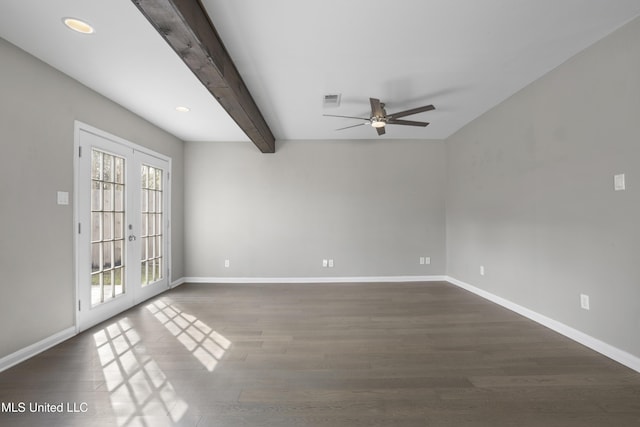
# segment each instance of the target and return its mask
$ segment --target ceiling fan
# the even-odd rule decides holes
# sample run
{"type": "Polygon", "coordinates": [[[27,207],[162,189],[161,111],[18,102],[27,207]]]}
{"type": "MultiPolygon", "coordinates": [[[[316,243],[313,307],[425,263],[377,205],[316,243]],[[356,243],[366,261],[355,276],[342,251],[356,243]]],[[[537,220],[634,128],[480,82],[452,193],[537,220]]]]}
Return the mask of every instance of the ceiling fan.
{"type": "Polygon", "coordinates": [[[385,110],[385,104],[378,99],[374,98],[370,98],[371,114],[369,118],[324,114],[324,116],[333,117],[337,117],[364,120],[362,123],[337,129],[335,130],[341,130],[364,125],[370,125],[376,129],[379,136],[385,134],[385,125],[403,125],[425,127],[430,123],[426,122],[404,120],[399,120],[399,118],[435,109],[434,105],[428,105],[390,114],[387,114],[385,110]]]}

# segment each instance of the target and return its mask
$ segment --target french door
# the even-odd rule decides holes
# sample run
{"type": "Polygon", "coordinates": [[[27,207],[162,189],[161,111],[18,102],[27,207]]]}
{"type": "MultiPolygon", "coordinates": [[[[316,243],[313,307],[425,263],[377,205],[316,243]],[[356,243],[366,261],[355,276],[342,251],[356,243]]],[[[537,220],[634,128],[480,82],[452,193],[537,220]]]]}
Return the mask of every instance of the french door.
{"type": "Polygon", "coordinates": [[[76,213],[77,223],[76,256],[77,292],[78,297],[76,322],[78,330],[84,330],[169,288],[169,245],[168,214],[170,161],[165,157],[80,123],[76,128],[76,213]]]}

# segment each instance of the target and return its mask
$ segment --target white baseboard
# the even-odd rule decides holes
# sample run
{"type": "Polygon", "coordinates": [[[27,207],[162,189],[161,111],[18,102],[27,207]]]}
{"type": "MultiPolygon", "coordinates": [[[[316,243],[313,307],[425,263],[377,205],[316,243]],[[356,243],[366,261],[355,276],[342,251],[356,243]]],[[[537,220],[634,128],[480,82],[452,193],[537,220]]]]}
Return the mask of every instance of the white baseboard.
{"type": "Polygon", "coordinates": [[[183,277],[171,282],[170,287],[170,289],[172,289],[181,285],[185,283],[185,277],[183,277]]]}
{"type": "Polygon", "coordinates": [[[0,372],[5,370],[44,351],[76,335],[76,328],[73,326],[48,337],[40,341],[30,345],[4,357],[0,359],[0,372]]]}
{"type": "Polygon", "coordinates": [[[373,276],[363,277],[350,276],[346,277],[261,277],[185,277],[184,282],[188,283],[235,284],[292,283],[308,284],[317,283],[366,283],[371,282],[375,283],[390,282],[420,282],[447,281],[446,276],[373,276]]]}
{"type": "Polygon", "coordinates": [[[561,334],[599,353],[604,355],[633,370],[640,372],[640,358],[620,349],[555,320],[545,316],[498,296],[452,277],[446,276],[447,281],[459,287],[506,308],[561,334]]]}

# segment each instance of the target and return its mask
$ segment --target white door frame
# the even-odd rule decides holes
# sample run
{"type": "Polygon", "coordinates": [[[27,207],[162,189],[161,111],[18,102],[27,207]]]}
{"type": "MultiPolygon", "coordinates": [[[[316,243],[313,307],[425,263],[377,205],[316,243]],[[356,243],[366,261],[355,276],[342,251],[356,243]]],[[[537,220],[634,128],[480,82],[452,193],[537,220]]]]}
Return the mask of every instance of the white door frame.
{"type": "Polygon", "coordinates": [[[100,322],[88,324],[81,324],[79,311],[89,309],[89,307],[80,307],[80,301],[83,282],[80,276],[80,255],[79,251],[81,234],[81,230],[89,230],[89,224],[81,224],[86,214],[79,211],[80,205],[79,201],[81,184],[80,167],[80,156],[90,156],[90,150],[86,153],[82,153],[81,133],[85,132],[107,140],[124,148],[140,153],[144,156],[150,156],[168,163],[166,186],[164,193],[164,211],[167,225],[163,243],[164,250],[163,255],[164,262],[163,271],[166,276],[166,286],[158,286],[152,293],[147,289],[139,292],[139,299],[133,300],[129,307],[111,310],[106,310],[109,316],[113,316],[146,299],[165,291],[171,287],[171,190],[171,158],[139,145],[101,130],[79,121],[75,121],[74,126],[74,190],[73,194],[74,206],[74,259],[75,293],[74,309],[76,333],[86,329],[100,322]]]}

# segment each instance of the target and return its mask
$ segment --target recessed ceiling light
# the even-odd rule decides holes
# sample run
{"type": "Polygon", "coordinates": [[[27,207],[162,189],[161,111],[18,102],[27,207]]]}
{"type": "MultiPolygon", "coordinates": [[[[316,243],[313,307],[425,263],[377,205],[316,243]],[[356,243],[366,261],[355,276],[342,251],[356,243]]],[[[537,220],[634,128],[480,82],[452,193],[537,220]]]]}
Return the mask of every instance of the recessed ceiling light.
{"type": "Polygon", "coordinates": [[[83,34],[91,34],[95,31],[93,27],[87,23],[81,20],[74,18],[64,18],[63,23],[70,29],[83,34]]]}
{"type": "Polygon", "coordinates": [[[187,107],[181,106],[175,107],[176,111],[181,112],[188,112],[191,110],[187,107]]]}

